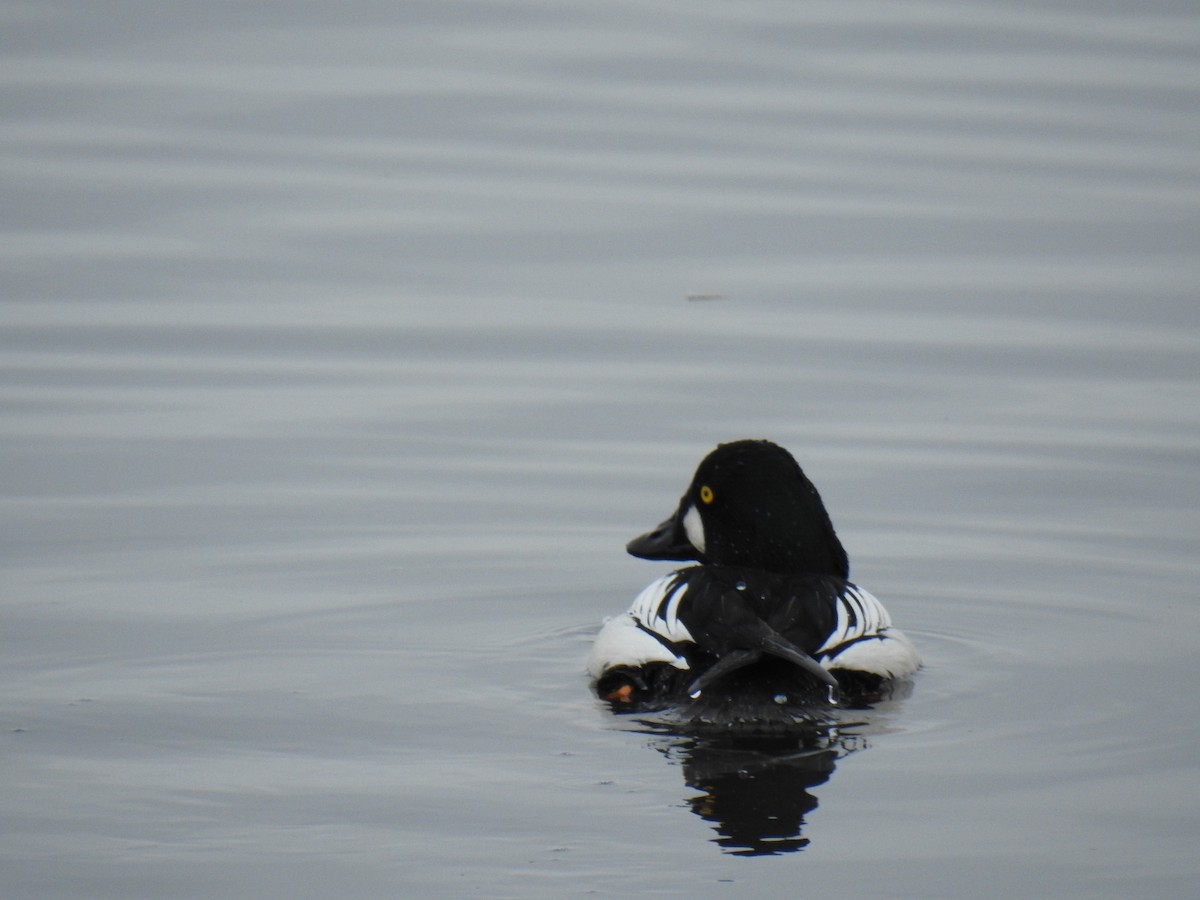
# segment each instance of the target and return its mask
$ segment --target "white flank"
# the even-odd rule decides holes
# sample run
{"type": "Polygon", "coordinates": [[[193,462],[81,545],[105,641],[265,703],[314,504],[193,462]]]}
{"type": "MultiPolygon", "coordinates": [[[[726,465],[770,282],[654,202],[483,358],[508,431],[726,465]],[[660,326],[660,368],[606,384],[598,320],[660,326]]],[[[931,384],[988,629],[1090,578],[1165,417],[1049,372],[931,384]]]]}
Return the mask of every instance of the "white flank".
{"type": "Polygon", "coordinates": [[[891,678],[912,674],[920,667],[921,661],[916,649],[903,633],[891,627],[890,616],[877,598],[852,584],[838,599],[837,623],[825,642],[817,651],[818,662],[827,669],[839,668],[865,672],[891,678]]]}
{"type": "Polygon", "coordinates": [[[617,666],[639,667],[656,662],[666,663],[680,669],[689,669],[688,662],[668,650],[663,644],[640,628],[630,611],[607,620],[594,642],[587,663],[587,672],[592,679],[598,679],[607,671],[617,666]]]}
{"type": "Polygon", "coordinates": [[[889,679],[907,676],[917,671],[921,664],[920,657],[914,646],[902,632],[890,627],[882,634],[853,643],[831,658],[822,657],[817,660],[827,669],[843,669],[870,673],[889,679]]]}
{"type": "Polygon", "coordinates": [[[671,576],[665,576],[648,585],[636,598],[628,611],[606,621],[594,643],[587,664],[588,673],[594,680],[615,666],[637,667],[653,662],[666,663],[680,669],[689,669],[688,661],[673,653],[651,634],[647,633],[646,628],[674,643],[692,642],[693,638],[678,617],[679,608],[687,589],[686,584],[680,584],[671,576]]]}

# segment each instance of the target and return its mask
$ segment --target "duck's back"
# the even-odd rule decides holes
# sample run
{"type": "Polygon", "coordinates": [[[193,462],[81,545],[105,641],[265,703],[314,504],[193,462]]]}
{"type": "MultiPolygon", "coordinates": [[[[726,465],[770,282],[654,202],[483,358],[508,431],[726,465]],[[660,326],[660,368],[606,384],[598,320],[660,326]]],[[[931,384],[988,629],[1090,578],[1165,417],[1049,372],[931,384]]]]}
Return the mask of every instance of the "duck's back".
{"type": "MultiPolygon", "coordinates": [[[[884,681],[913,673],[921,662],[910,642],[893,626],[885,609],[874,596],[840,577],[772,573],[732,566],[692,566],[657,580],[640,593],[627,612],[608,621],[594,645],[588,667],[601,696],[627,704],[660,705],[689,700],[687,688],[730,652],[761,648],[764,626],[835,674],[845,687],[874,688],[884,681]]],[[[806,673],[768,655],[721,680],[723,695],[742,697],[752,706],[756,695],[806,701],[826,697],[826,689],[806,673]]],[[[705,706],[716,703],[710,686],[705,706]]]]}

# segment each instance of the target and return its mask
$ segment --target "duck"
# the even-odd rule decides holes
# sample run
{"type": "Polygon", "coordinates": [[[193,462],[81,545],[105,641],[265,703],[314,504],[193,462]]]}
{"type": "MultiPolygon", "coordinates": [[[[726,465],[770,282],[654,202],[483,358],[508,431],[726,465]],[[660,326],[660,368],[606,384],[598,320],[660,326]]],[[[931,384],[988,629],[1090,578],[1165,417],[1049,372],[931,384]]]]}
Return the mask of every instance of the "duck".
{"type": "Polygon", "coordinates": [[[879,698],[885,687],[909,678],[922,664],[914,644],[895,626],[880,600],[849,580],[849,559],[818,492],[789,451],[769,440],[747,439],[720,444],[702,460],[674,512],[655,528],[628,541],[627,552],[641,560],[695,562],[654,580],[637,595],[626,612],[605,620],[592,646],[586,666],[595,694],[617,711],[696,707],[709,715],[749,718],[781,706],[836,705],[846,697],[879,698]]]}

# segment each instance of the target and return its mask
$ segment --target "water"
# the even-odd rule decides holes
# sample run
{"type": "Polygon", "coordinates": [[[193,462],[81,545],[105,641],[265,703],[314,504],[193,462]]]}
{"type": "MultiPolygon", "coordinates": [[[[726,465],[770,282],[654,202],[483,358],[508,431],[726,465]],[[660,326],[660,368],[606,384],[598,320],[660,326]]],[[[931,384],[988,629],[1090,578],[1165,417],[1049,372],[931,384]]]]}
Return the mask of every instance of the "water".
{"type": "Polygon", "coordinates": [[[2,21],[2,485],[0,871],[10,897],[747,896],[798,890],[865,896],[1180,897],[1195,890],[1198,776],[1194,652],[1198,568],[1200,27],[1188,4],[636,4],[530,3],[166,4],[8,5],[2,21]],[[671,511],[697,460],[719,440],[762,436],[789,446],[823,493],[861,584],[881,598],[927,660],[910,693],[820,724],[790,743],[746,745],[642,729],[597,707],[581,669],[595,629],[665,568],[626,557],[622,545],[671,511]]]}

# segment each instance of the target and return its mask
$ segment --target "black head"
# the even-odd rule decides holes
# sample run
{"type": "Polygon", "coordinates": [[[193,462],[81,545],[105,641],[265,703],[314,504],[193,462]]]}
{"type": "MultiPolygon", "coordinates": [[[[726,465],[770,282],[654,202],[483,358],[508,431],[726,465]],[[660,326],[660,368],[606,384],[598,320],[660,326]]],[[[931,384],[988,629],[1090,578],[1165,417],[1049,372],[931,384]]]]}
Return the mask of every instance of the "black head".
{"type": "Polygon", "coordinates": [[[692,560],[715,565],[738,565],[771,571],[848,576],[848,560],[817,491],[788,451],[766,440],[743,440],[719,445],[700,464],[674,515],[649,532],[634,539],[626,547],[632,555],[651,560],[692,560]]]}

